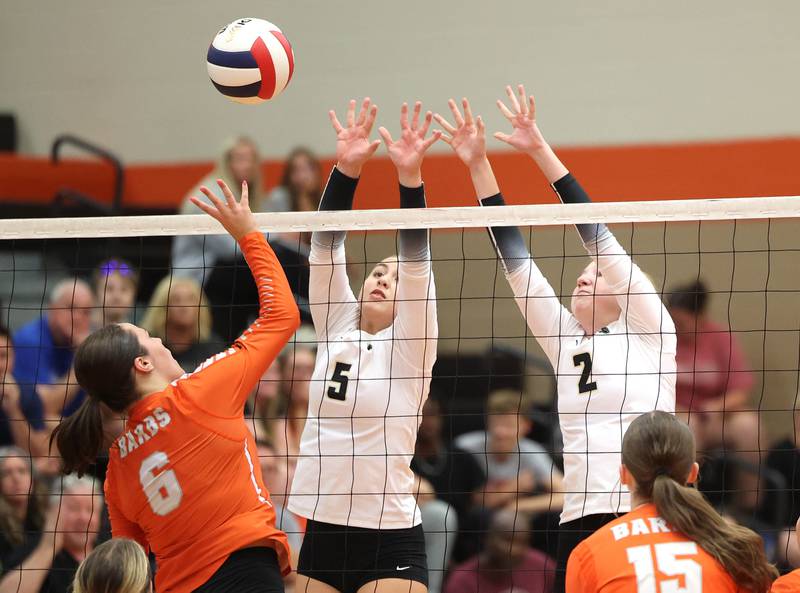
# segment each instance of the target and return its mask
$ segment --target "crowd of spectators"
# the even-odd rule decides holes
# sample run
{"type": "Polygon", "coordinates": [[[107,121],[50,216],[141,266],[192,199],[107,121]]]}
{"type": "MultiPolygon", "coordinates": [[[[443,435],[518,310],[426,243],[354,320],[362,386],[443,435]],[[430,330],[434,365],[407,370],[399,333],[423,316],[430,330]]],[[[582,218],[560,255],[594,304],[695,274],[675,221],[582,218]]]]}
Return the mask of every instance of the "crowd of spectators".
{"type": "MultiPolygon", "coordinates": [[[[60,476],[58,453],[50,451],[49,435],[59,419],[72,413],[84,398],[71,369],[74,352],[92,330],[111,323],[133,321],[164,342],[187,373],[234,339],[257,313],[255,287],[236,244],[228,235],[178,237],[174,242],[171,271],[159,283],[146,305],[138,301],[138,272],[131,263],[117,257],[101,262],[89,279],[67,278],[54,285],[41,315],[11,332],[0,326],[0,591],[66,591],[81,560],[110,535],[102,499],[103,459],[99,459],[90,477],[60,476]]],[[[551,590],[559,515],[564,495],[558,453],[550,443],[538,442],[532,398],[522,390],[501,389],[486,394],[483,429],[453,436],[445,428],[448,418],[445,399],[433,392],[421,410],[418,438],[411,466],[417,477],[416,492],[425,528],[431,592],[551,590]]],[[[700,448],[701,476],[699,487],[727,517],[760,531],[774,559],[786,568],[800,565],[800,552],[791,535],[800,512],[800,414],[796,414],[794,437],[762,447],[760,419],[751,402],[753,377],[736,334],[707,316],[708,290],[698,282],[671,290],[667,302],[678,332],[677,410],[691,425],[700,448]]],[[[244,410],[258,446],[262,474],[276,508],[279,526],[287,532],[296,561],[305,521],[285,509],[305,421],[316,354],[315,332],[304,325],[261,379],[244,410]]],[[[301,148],[290,153],[280,185],[267,195],[262,195],[258,149],[250,139],[238,137],[226,148],[216,169],[199,184],[216,191],[215,178],[224,178],[233,188],[247,180],[255,210],[279,212],[316,210],[322,183],[320,165],[311,152],[301,148]]],[[[307,235],[268,236],[285,267],[300,304],[307,294],[307,235]]],[[[188,200],[181,211],[195,212],[188,200]]]]}

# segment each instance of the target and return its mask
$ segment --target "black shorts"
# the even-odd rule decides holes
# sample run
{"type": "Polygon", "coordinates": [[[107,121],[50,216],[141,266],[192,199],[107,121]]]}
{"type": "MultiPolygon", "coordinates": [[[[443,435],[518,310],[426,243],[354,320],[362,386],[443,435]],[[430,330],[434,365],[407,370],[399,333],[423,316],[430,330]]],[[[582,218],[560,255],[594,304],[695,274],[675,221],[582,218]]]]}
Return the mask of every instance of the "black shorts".
{"type": "Polygon", "coordinates": [[[427,560],[422,525],[405,529],[369,529],[336,525],[309,520],[299,555],[297,573],[322,582],[344,593],[354,593],[365,584],[379,579],[396,578],[420,582],[427,587],[428,581],[427,560]]]}
{"type": "Polygon", "coordinates": [[[564,593],[567,561],[574,548],[598,529],[619,516],[614,514],[597,514],[585,516],[575,520],[563,523],[559,526],[556,573],[554,593],[564,593]]]}
{"type": "Polygon", "coordinates": [[[233,552],[214,574],[205,583],[195,590],[195,593],[284,593],[284,584],[276,553],[272,548],[264,547],[254,547],[241,549],[233,552]]]}

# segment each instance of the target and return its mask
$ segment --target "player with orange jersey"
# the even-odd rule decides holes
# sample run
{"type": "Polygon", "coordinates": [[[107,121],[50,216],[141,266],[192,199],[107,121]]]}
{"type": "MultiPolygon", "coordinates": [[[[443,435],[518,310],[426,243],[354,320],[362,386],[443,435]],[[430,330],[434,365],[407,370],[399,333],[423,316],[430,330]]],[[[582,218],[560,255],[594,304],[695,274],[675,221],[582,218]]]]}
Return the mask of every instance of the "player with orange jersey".
{"type": "Polygon", "coordinates": [[[55,434],[66,471],[84,472],[104,445],[103,406],[127,417],[126,426],[111,444],[105,490],[113,536],[132,538],[155,553],[157,563],[156,588],[159,592],[262,592],[283,591],[282,576],[290,571],[287,536],[275,527],[275,513],[261,475],[256,446],[243,417],[243,407],[250,392],[299,325],[299,313],[281,266],[256,224],[249,207],[246,182],[239,202],[224,182],[218,181],[227,201],[220,200],[206,188],[200,188],[212,204],[193,198],[194,204],[219,221],[238,242],[259,288],[260,316],[231,347],[202,364],[195,372],[186,375],[159,339],[150,337],[145,330],[130,324],[110,325],[92,334],[77,351],[75,361],[76,377],[89,396],[76,414],[62,422],[55,434]]]}
{"type": "Polygon", "coordinates": [[[689,593],[767,593],[778,571],[766,559],[761,538],[751,530],[728,522],[717,513],[697,490],[687,485],[696,482],[700,466],[695,462],[695,442],[689,427],[669,413],[654,410],[633,420],[623,439],[620,478],[632,494],[632,511],[605,525],[576,547],[569,558],[566,579],[566,593],[665,593],[669,591],[689,593]]]}

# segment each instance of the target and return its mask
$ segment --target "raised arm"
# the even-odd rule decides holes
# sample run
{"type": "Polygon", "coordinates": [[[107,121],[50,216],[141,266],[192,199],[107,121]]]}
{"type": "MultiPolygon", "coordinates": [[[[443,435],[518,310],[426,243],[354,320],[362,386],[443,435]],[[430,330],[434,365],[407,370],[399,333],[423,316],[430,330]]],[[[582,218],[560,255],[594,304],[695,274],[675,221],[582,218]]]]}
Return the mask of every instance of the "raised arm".
{"type": "MultiPolygon", "coordinates": [[[[435,288],[430,256],[430,237],[428,229],[407,229],[399,231],[398,282],[396,301],[395,336],[403,347],[418,352],[424,352],[425,366],[432,367],[436,357],[436,340],[438,336],[438,327],[435,288]],[[423,345],[418,340],[431,341],[423,345]]],[[[435,131],[429,138],[425,139],[432,120],[432,113],[428,111],[420,126],[421,103],[416,101],[411,122],[408,121],[408,106],[405,102],[401,108],[400,126],[401,130],[400,137],[395,141],[384,126],[379,129],[391,159],[397,169],[400,188],[400,208],[424,208],[426,203],[421,171],[422,162],[427,149],[441,137],[441,131],[435,131]]]]}
{"type": "Polygon", "coordinates": [[[199,407],[212,414],[229,417],[241,416],[244,403],[256,384],[300,324],[299,313],[288,282],[277,258],[262,233],[258,231],[249,206],[246,182],[242,187],[242,198],[238,203],[225,182],[218,180],[225,196],[225,203],[206,188],[200,188],[211,202],[211,206],[193,197],[193,202],[223,225],[239,244],[252,273],[258,289],[260,310],[258,317],[230,348],[205,362],[195,373],[180,381],[180,387],[199,407]],[[233,397],[223,396],[231,392],[233,397]]]}
{"type": "MultiPolygon", "coordinates": [[[[496,251],[502,262],[506,277],[512,290],[518,306],[534,336],[538,339],[552,363],[557,360],[560,337],[575,324],[573,317],[561,304],[552,288],[532,259],[520,230],[516,227],[494,227],[489,229],[489,234],[496,251]]],[[[449,105],[455,124],[451,124],[438,113],[434,117],[449,135],[444,135],[442,139],[451,146],[456,154],[468,168],[477,198],[482,206],[501,206],[505,204],[486,153],[485,138],[485,128],[481,117],[474,118],[467,98],[462,100],[463,116],[454,101],[450,98],[449,105]]]]}
{"type": "MultiPolygon", "coordinates": [[[[632,260],[615,238],[605,224],[577,224],[576,228],[589,255],[597,261],[598,268],[615,294],[627,323],[647,333],[674,332],[674,326],[651,281],[632,260]]],[[[496,138],[529,155],[535,162],[559,198],[564,203],[587,203],[591,201],[588,195],[560,160],[544,138],[537,124],[534,97],[526,95],[523,85],[518,85],[518,97],[510,86],[506,87],[511,109],[498,99],[498,107],[514,128],[512,135],[496,132],[496,138]]]]}
{"type": "MultiPolygon", "coordinates": [[[[346,235],[345,231],[316,231],[312,233],[310,256],[309,303],[317,337],[323,341],[358,325],[358,306],[347,276],[344,242],[346,235]]],[[[377,106],[372,105],[370,98],[364,98],[358,118],[355,113],[356,103],[353,99],[349,103],[344,127],[339,121],[334,111],[328,111],[337,139],[336,149],[337,163],[330,175],[320,202],[319,211],[350,210],[363,165],[374,153],[380,144],[379,140],[370,142],[369,138],[377,113],[377,106]]]]}

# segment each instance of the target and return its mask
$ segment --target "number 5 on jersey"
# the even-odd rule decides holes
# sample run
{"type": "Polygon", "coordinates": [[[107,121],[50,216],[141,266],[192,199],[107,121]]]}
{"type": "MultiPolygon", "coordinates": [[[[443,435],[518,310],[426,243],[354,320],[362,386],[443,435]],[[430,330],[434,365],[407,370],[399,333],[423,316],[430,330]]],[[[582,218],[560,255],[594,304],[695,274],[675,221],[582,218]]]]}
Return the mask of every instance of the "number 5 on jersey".
{"type": "Polygon", "coordinates": [[[349,372],[352,366],[351,364],[336,362],[334,370],[330,380],[328,382],[327,394],[329,398],[341,401],[345,400],[349,377],[349,372]]]}

